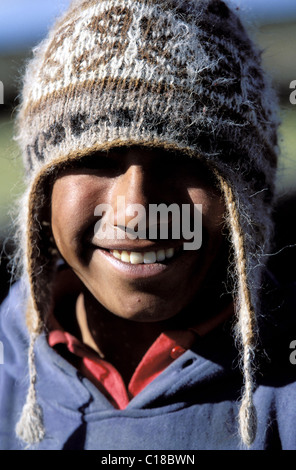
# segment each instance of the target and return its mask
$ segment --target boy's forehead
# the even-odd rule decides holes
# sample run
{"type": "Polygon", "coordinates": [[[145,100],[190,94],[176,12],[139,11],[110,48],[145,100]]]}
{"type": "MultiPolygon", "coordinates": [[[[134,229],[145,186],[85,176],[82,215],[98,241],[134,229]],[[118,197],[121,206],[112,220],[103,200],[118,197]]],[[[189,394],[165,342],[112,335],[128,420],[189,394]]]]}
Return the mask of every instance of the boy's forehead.
{"type": "Polygon", "coordinates": [[[124,158],[125,157],[136,157],[143,160],[151,158],[151,159],[155,158],[159,159],[166,158],[174,160],[186,160],[190,159],[191,161],[202,162],[203,158],[196,153],[187,151],[186,149],[170,148],[165,146],[138,145],[130,145],[110,148],[107,152],[94,152],[93,155],[99,156],[124,158]]]}
{"type": "Polygon", "coordinates": [[[177,179],[181,175],[190,175],[191,178],[198,177],[199,181],[210,184],[215,187],[215,171],[207,161],[202,156],[184,151],[155,146],[145,146],[133,145],[129,146],[112,147],[106,151],[95,151],[83,156],[66,161],[61,167],[57,169],[57,176],[69,169],[79,171],[85,169],[116,169],[122,172],[134,165],[140,166],[143,172],[158,172],[158,177],[165,173],[172,176],[172,180],[177,179]]]}
{"type": "Polygon", "coordinates": [[[180,157],[185,156],[185,153],[178,151],[155,146],[147,146],[147,147],[139,145],[133,145],[131,146],[127,146],[115,147],[108,150],[105,154],[107,156],[136,156],[144,159],[148,157],[164,157],[171,156],[180,157]]]}
{"type": "MultiPolygon", "coordinates": [[[[76,159],[72,159],[69,163],[71,167],[83,167],[83,165],[95,165],[96,163],[100,164],[101,161],[105,159],[113,159],[119,162],[130,162],[137,161],[138,164],[148,164],[150,161],[160,165],[164,162],[174,162],[174,164],[178,163],[181,164],[189,160],[196,163],[197,166],[202,164],[199,158],[195,158],[184,151],[168,149],[160,147],[133,145],[131,146],[127,146],[113,147],[105,151],[94,151],[76,159]]],[[[66,166],[67,162],[65,162],[66,166]]]]}
{"type": "Polygon", "coordinates": [[[112,147],[104,151],[96,151],[90,152],[82,156],[65,160],[56,166],[53,173],[53,178],[49,184],[51,188],[56,180],[62,177],[72,175],[86,174],[91,175],[95,174],[99,177],[106,178],[114,178],[128,171],[128,169],[134,166],[140,167],[143,176],[147,176],[146,183],[151,182],[151,178],[156,179],[160,185],[170,180],[172,188],[176,182],[181,187],[195,187],[199,185],[212,191],[217,190],[217,184],[215,168],[203,157],[198,154],[189,153],[180,149],[168,149],[164,147],[156,146],[134,145],[128,146],[124,146],[112,147]]]}

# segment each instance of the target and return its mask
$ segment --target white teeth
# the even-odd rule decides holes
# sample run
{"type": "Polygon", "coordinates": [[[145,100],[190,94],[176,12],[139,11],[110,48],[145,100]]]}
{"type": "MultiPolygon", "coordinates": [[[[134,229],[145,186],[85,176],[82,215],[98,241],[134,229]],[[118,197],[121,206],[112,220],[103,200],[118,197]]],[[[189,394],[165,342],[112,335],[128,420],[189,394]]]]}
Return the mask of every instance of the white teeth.
{"type": "Polygon", "coordinates": [[[157,261],[164,261],[166,257],[165,254],[165,250],[161,249],[162,250],[158,250],[156,254],[156,257],[157,261]]]}
{"type": "Polygon", "coordinates": [[[123,261],[129,263],[130,261],[130,254],[126,251],[122,251],[121,254],[121,261],[123,261]]]}
{"type": "Polygon", "coordinates": [[[170,248],[165,250],[165,254],[166,258],[172,258],[174,254],[174,248],[170,248]]]}
{"type": "Polygon", "coordinates": [[[175,253],[175,248],[170,248],[166,250],[162,249],[155,251],[151,251],[142,253],[133,251],[129,252],[125,250],[121,251],[122,250],[110,250],[110,252],[115,258],[127,263],[134,264],[152,264],[156,262],[160,262],[173,257],[175,253]]]}
{"type": "Polygon", "coordinates": [[[120,259],[121,259],[121,255],[119,251],[117,250],[113,250],[112,253],[115,258],[120,259]]]}
{"type": "Polygon", "coordinates": [[[144,259],[144,257],[142,253],[136,252],[131,252],[130,255],[130,263],[133,264],[139,264],[143,263],[144,259]]]}
{"type": "Polygon", "coordinates": [[[150,264],[155,263],[156,259],[156,253],[152,251],[150,252],[145,252],[144,255],[144,264],[150,264]]]}

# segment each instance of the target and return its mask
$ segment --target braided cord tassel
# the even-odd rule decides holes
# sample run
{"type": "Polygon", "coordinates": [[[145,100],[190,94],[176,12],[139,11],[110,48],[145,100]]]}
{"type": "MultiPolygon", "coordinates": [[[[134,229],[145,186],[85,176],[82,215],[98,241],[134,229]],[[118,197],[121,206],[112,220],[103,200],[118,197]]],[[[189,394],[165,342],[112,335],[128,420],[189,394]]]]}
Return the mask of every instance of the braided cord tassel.
{"type": "Polygon", "coordinates": [[[30,342],[28,354],[29,374],[30,382],[26,402],[23,408],[21,416],[16,426],[16,433],[20,439],[21,439],[29,445],[37,443],[43,440],[45,433],[43,422],[42,410],[37,401],[35,387],[37,375],[35,364],[35,360],[34,347],[38,334],[34,332],[30,334],[30,342]]]}
{"type": "Polygon", "coordinates": [[[232,190],[230,186],[222,179],[220,175],[217,175],[225,198],[226,206],[228,210],[228,216],[235,256],[237,275],[237,285],[238,321],[240,340],[243,349],[242,360],[242,366],[244,378],[244,387],[239,416],[240,435],[244,443],[248,446],[252,444],[256,436],[257,426],[257,416],[255,407],[253,401],[253,395],[254,383],[252,362],[255,341],[256,325],[255,316],[251,302],[246,270],[246,260],[243,234],[239,221],[239,216],[232,190]]]}

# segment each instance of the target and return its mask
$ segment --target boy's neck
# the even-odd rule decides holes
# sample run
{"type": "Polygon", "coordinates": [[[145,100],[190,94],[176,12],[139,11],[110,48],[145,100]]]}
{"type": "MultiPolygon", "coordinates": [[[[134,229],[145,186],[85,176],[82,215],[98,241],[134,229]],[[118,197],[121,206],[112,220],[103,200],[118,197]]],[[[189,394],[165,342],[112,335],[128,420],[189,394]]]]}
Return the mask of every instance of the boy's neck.
{"type": "Polygon", "coordinates": [[[173,322],[169,321],[161,322],[140,322],[125,319],[111,313],[107,310],[88,292],[84,291],[78,296],[76,306],[76,318],[81,333],[82,341],[93,349],[104,359],[113,365],[120,373],[127,386],[138,364],[148,349],[163,331],[173,327],[173,322]]]}
{"type": "MultiPolygon", "coordinates": [[[[82,341],[93,349],[104,359],[113,365],[120,373],[127,386],[137,366],[144,355],[161,333],[168,330],[185,329],[188,327],[195,327],[198,322],[192,313],[197,311],[197,306],[192,305],[180,315],[168,320],[159,322],[141,322],[124,319],[110,312],[106,309],[94,298],[90,292],[85,289],[77,298],[76,307],[76,318],[81,335],[82,341]]],[[[228,309],[221,306],[220,310],[212,312],[211,318],[201,319],[201,329],[195,328],[193,329],[202,336],[210,331],[221,322],[228,318],[233,312],[230,304],[228,309]]],[[[199,311],[205,310],[212,311],[210,306],[199,301],[199,311]]]]}

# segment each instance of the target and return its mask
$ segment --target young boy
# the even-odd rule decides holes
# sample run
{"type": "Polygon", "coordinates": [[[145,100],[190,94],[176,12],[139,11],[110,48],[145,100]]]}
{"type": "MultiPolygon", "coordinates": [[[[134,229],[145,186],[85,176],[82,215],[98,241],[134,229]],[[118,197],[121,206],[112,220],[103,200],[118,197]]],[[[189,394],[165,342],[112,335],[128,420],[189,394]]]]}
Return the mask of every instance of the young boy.
{"type": "Polygon", "coordinates": [[[21,280],[15,284],[2,307],[0,337],[4,347],[4,363],[1,367],[1,448],[6,449],[104,449],[113,450],[276,449],[295,449],[295,366],[288,360],[293,332],[288,301],[283,304],[280,291],[265,265],[271,248],[274,183],[277,159],[277,121],[274,95],[261,68],[260,57],[236,14],[221,0],[76,0],[41,44],[27,70],[18,118],[18,138],[24,157],[29,187],[20,204],[18,266],[22,266],[21,280]]]}

